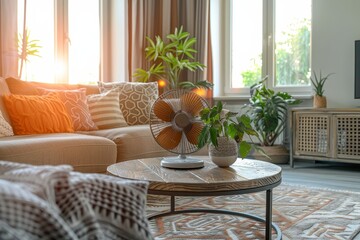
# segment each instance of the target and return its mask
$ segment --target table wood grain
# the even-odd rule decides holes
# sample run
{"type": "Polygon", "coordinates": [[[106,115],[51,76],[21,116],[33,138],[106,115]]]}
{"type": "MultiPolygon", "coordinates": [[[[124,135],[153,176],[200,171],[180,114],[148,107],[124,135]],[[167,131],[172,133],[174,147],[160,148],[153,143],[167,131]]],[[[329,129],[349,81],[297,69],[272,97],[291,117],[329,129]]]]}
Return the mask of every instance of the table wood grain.
{"type": "Polygon", "coordinates": [[[274,164],[262,161],[249,159],[238,159],[232,166],[225,168],[221,168],[217,166],[206,156],[198,157],[204,160],[204,168],[182,170],[165,168],[160,166],[161,158],[150,158],[127,161],[110,165],[107,169],[108,173],[125,179],[144,180],[149,181],[149,190],[177,192],[207,192],[236,191],[267,186],[281,181],[281,176],[282,168],[274,164]]]}

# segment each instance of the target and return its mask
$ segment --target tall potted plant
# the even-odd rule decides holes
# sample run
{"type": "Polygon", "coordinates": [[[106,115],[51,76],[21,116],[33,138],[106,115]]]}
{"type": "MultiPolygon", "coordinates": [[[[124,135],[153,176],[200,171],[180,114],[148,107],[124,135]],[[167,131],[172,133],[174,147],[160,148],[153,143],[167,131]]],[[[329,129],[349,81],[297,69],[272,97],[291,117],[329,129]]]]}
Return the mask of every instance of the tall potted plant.
{"type": "MultiPolygon", "coordinates": [[[[18,52],[18,57],[20,61],[20,65],[18,73],[18,76],[21,80],[23,77],[23,68],[25,64],[29,62],[29,58],[32,56],[36,56],[40,58],[39,51],[41,47],[39,44],[39,40],[32,40],[30,37],[30,32],[27,28],[27,0],[24,0],[23,19],[23,29],[22,34],[18,34],[17,46],[18,52]]],[[[24,78],[27,79],[27,76],[24,78]]]]}
{"type": "MultiPolygon", "coordinates": [[[[285,92],[275,92],[274,90],[267,88],[264,82],[266,81],[267,77],[258,83],[250,87],[250,91],[251,95],[249,101],[251,103],[244,105],[247,109],[257,134],[259,143],[262,149],[271,159],[274,163],[282,163],[288,161],[288,152],[283,145],[275,145],[276,140],[279,138],[286,128],[287,114],[288,106],[299,104],[301,101],[294,98],[289,94],[285,92]]],[[[256,155],[256,158],[266,159],[268,158],[261,155],[256,155]]]]}
{"type": "Polygon", "coordinates": [[[211,108],[204,108],[200,113],[200,117],[205,125],[199,136],[198,143],[198,147],[201,148],[208,144],[209,144],[209,153],[210,157],[214,163],[221,167],[225,167],[229,166],[235,162],[238,156],[245,158],[250,152],[253,146],[254,145],[244,140],[245,135],[251,136],[255,136],[257,135],[256,131],[252,128],[250,117],[245,114],[241,115],[237,113],[224,110],[222,102],[220,100],[216,105],[211,108]]]}
{"type": "Polygon", "coordinates": [[[313,103],[314,108],[326,108],[327,106],[327,102],[326,97],[322,94],[324,94],[324,85],[326,81],[332,73],[322,77],[321,70],[318,77],[315,72],[314,70],[313,74],[313,78],[312,76],[310,79],[313,85],[315,94],[314,96],[313,103]]]}
{"type": "Polygon", "coordinates": [[[146,58],[151,64],[151,66],[148,70],[140,68],[136,69],[133,76],[136,80],[141,82],[156,81],[161,79],[166,82],[166,87],[168,90],[182,88],[190,89],[197,88],[212,88],[213,85],[209,82],[205,80],[195,82],[183,81],[180,80],[181,73],[185,70],[194,71],[199,70],[203,71],[206,65],[193,60],[195,59],[194,55],[197,51],[192,47],[196,42],[196,38],[191,36],[188,32],[183,31],[183,27],[180,27],[180,29],[176,28],[173,34],[167,35],[165,40],[161,39],[159,35],[155,37],[155,41],[148,37],[146,37],[149,45],[145,48],[146,58]]]}

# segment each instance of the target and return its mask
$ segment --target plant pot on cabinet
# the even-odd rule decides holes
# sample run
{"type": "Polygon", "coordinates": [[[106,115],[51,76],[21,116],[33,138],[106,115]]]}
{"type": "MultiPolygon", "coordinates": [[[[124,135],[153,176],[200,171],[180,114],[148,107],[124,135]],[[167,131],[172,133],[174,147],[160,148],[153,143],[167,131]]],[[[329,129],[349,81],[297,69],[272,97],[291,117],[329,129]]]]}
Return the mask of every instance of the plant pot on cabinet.
{"type": "Polygon", "coordinates": [[[225,137],[218,137],[217,139],[218,143],[217,147],[210,143],[209,146],[209,154],[210,158],[217,166],[222,167],[228,167],[234,163],[237,159],[238,155],[238,145],[236,141],[234,139],[225,137]]]}
{"type": "Polygon", "coordinates": [[[326,108],[327,106],[327,101],[325,96],[314,95],[313,103],[313,107],[316,108],[326,108]]]}

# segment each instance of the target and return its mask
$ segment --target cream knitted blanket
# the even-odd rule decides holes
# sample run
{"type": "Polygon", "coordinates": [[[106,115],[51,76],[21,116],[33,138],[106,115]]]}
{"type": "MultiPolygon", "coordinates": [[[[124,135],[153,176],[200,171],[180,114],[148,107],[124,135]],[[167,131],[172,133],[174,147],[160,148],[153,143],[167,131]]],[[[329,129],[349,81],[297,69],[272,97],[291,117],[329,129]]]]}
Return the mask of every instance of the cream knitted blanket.
{"type": "Polygon", "coordinates": [[[153,239],[150,232],[145,210],[148,182],[126,180],[101,174],[84,174],[72,171],[72,167],[67,165],[57,166],[36,166],[0,161],[0,239],[125,239],[134,240],[153,239]]]}

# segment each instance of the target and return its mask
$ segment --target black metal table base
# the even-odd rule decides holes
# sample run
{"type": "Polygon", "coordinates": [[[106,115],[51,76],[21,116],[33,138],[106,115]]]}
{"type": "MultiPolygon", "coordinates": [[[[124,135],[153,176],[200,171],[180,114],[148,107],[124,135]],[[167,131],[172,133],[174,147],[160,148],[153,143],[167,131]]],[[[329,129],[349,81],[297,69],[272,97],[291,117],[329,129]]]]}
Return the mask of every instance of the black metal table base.
{"type": "MultiPolygon", "coordinates": [[[[225,214],[242,217],[251,219],[265,224],[265,240],[272,240],[272,229],[276,230],[275,231],[277,236],[276,240],[282,240],[282,234],[281,230],[278,225],[272,222],[272,188],[266,190],[266,217],[265,219],[255,215],[245,213],[226,210],[215,209],[197,208],[178,210],[175,209],[175,196],[192,196],[196,195],[203,196],[208,195],[200,194],[196,194],[192,193],[192,194],[185,193],[177,195],[170,195],[170,210],[171,211],[154,214],[148,217],[149,220],[152,220],[156,218],[163,217],[171,215],[189,213],[197,213],[201,212],[206,213],[225,214]]],[[[164,195],[168,195],[170,194],[162,194],[157,191],[149,191],[150,194],[164,195]]],[[[227,193],[226,196],[231,194],[227,193]]],[[[253,192],[252,190],[247,192],[253,192]]],[[[209,195],[214,195],[213,193],[209,195]]]]}

